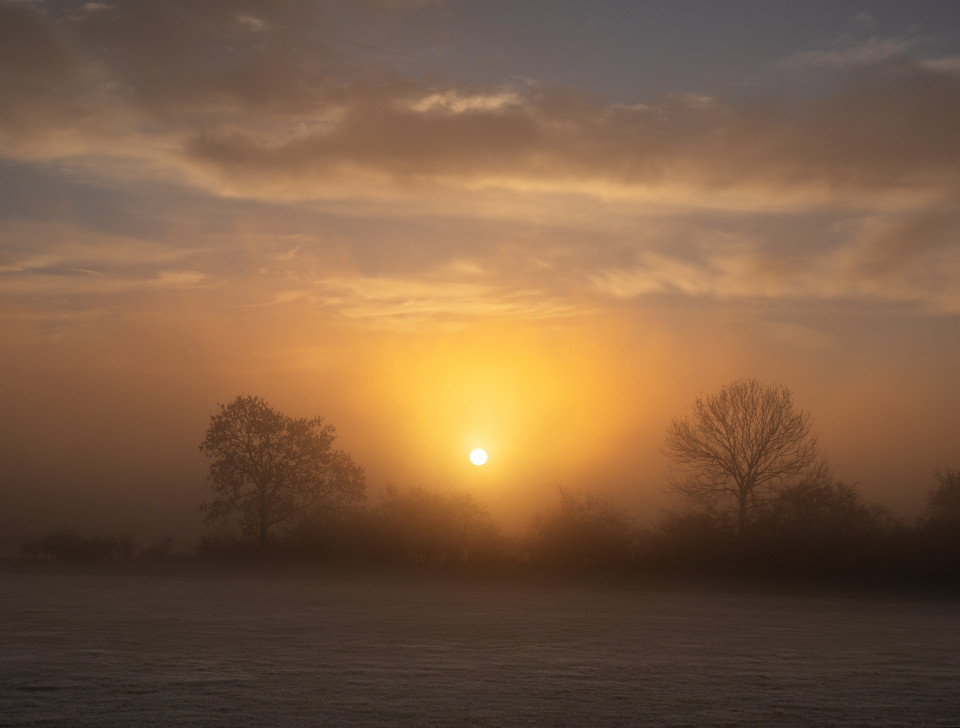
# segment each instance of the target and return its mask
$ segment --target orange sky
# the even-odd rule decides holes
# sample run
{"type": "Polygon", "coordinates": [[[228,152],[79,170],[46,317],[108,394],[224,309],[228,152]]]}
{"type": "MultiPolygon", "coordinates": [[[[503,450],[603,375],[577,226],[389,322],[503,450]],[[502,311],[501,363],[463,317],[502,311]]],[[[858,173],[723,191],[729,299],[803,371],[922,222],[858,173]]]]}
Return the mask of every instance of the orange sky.
{"type": "Polygon", "coordinates": [[[0,2],[0,333],[4,375],[0,384],[0,525],[8,543],[59,527],[197,535],[206,464],[196,450],[216,403],[257,393],[293,416],[323,415],[339,429],[340,443],[367,467],[372,494],[388,483],[471,489],[505,522],[520,526],[558,487],[597,488],[648,522],[676,503],[662,492],[668,465],[660,452],[664,430],[696,397],[744,375],[786,384],[813,418],[838,479],[861,482],[867,496],[910,514],[917,510],[937,468],[960,466],[960,210],[960,18],[951,3],[877,3],[868,14],[824,6],[734,4],[721,18],[709,3],[689,3],[686,13],[658,4],[565,4],[556,14],[537,1],[516,9],[496,2],[204,2],[141,0],[137,2],[0,2]],[[470,465],[466,454],[479,445],[491,455],[483,469],[470,465]]]}

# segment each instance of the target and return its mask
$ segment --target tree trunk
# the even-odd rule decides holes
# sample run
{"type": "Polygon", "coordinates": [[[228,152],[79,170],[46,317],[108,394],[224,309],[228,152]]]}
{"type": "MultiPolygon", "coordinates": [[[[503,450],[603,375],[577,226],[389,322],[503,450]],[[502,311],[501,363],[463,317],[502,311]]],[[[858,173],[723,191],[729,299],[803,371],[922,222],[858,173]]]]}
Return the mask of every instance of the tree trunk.
{"type": "Polygon", "coordinates": [[[259,510],[259,540],[261,547],[265,546],[267,542],[268,531],[269,527],[267,502],[265,494],[261,491],[260,495],[259,510]]]}
{"type": "Polygon", "coordinates": [[[747,497],[748,493],[745,491],[741,491],[738,498],[739,503],[738,518],[738,530],[737,534],[738,542],[742,543],[744,536],[747,514],[747,497]]]}
{"type": "Polygon", "coordinates": [[[749,490],[742,489],[738,495],[738,522],[737,535],[735,547],[735,566],[738,570],[743,569],[748,560],[747,547],[745,535],[747,520],[747,511],[749,490]]]}

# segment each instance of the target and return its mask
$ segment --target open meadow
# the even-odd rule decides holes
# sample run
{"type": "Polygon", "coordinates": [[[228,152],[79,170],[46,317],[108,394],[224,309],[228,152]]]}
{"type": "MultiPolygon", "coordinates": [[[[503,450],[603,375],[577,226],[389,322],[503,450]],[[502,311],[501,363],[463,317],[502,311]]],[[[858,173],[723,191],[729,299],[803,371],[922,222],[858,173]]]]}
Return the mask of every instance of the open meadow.
{"type": "Polygon", "coordinates": [[[556,583],[373,574],[168,573],[138,574],[36,569],[0,572],[0,726],[553,726],[956,725],[960,720],[960,602],[956,597],[674,585],[556,583]]]}

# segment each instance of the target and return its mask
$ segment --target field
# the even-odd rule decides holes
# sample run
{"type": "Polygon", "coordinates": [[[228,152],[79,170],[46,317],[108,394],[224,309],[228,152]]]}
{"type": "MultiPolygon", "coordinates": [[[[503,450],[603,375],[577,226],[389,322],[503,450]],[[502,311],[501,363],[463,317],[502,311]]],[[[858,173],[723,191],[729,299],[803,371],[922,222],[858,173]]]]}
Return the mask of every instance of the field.
{"type": "Polygon", "coordinates": [[[952,597],[828,593],[678,586],[531,584],[372,575],[43,573],[9,570],[0,574],[0,726],[549,726],[960,725],[960,601],[952,597]]]}

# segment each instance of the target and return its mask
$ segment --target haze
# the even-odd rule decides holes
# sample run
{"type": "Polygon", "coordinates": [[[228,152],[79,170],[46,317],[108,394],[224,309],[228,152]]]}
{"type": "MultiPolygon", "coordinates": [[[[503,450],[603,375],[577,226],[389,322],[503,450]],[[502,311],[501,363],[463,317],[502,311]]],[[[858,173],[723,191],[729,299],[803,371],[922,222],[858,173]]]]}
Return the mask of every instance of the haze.
{"type": "Polygon", "coordinates": [[[197,449],[217,402],[257,393],[291,416],[321,415],[338,428],[339,444],[367,469],[371,494],[389,483],[469,490],[506,524],[521,525],[561,486],[596,489],[648,521],[676,503],[665,492],[664,431],[698,396],[743,376],[787,385],[812,417],[836,478],[860,483],[866,497],[908,514],[919,510],[936,469],[960,466],[960,207],[960,4],[939,2],[789,3],[459,2],[455,0],[4,2],[0,2],[0,527],[4,548],[58,527],[193,536],[200,532],[207,464],[197,449]],[[482,469],[467,460],[476,446],[490,454],[482,469]]]}

